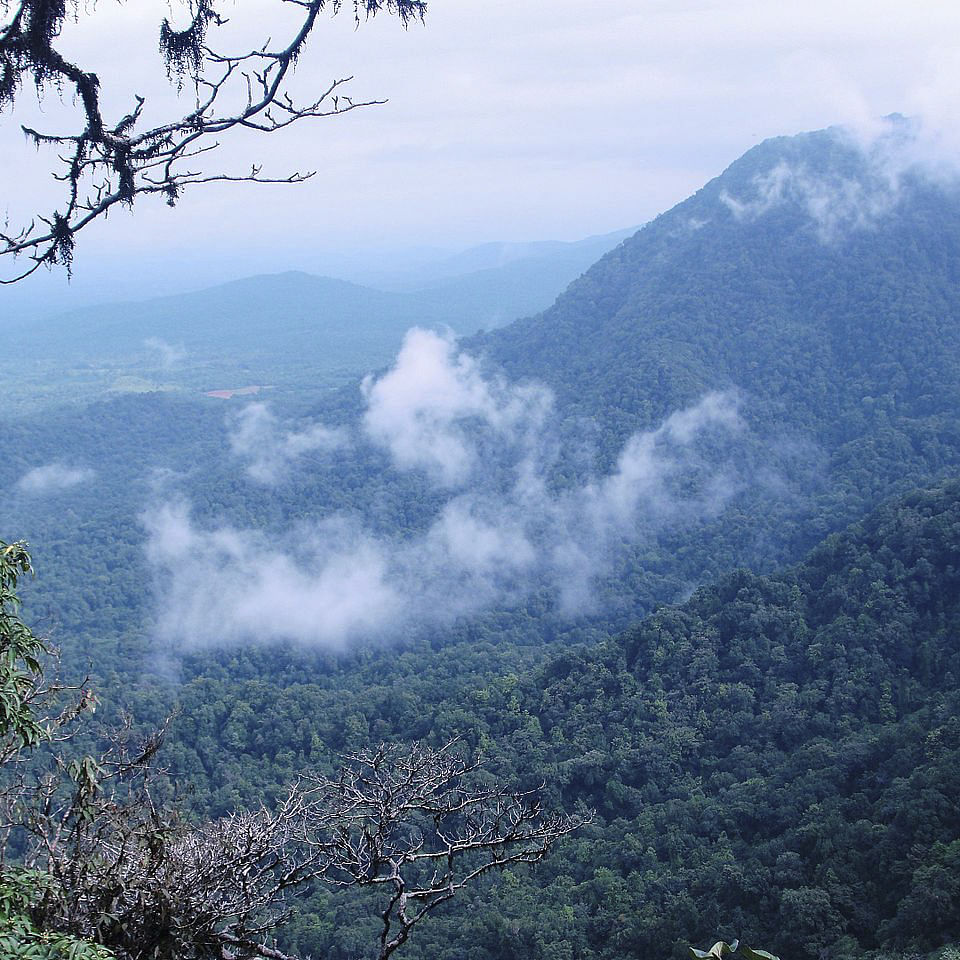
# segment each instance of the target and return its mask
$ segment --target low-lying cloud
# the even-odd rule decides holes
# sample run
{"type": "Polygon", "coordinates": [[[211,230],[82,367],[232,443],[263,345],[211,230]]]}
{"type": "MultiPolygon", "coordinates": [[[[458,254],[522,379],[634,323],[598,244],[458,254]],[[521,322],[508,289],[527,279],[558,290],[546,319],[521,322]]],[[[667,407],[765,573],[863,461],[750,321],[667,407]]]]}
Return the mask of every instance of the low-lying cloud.
{"type": "Polygon", "coordinates": [[[739,199],[726,191],[721,192],[720,200],[738,220],[753,221],[788,202],[796,202],[808,215],[820,240],[827,243],[837,240],[847,231],[872,228],[898,204],[900,197],[900,182],[896,179],[891,179],[882,168],[860,179],[814,171],[806,164],[792,164],[782,160],[769,171],[754,178],[753,183],[754,193],[749,199],[739,199]]]}
{"type": "Polygon", "coordinates": [[[87,468],[72,467],[55,462],[34,468],[26,472],[17,482],[16,487],[20,492],[30,495],[39,496],[59,492],[87,482],[93,478],[94,472],[87,468]]]}
{"type": "Polygon", "coordinates": [[[826,244],[837,241],[851,231],[871,229],[899,205],[908,179],[920,179],[942,186],[956,185],[960,180],[960,164],[939,131],[920,121],[891,116],[865,127],[836,129],[833,133],[840,148],[848,151],[858,164],[849,173],[821,166],[815,169],[803,162],[778,161],[771,169],[754,176],[749,194],[737,196],[725,190],[720,193],[720,201],[736,219],[751,222],[788,203],[796,204],[807,214],[819,239],[826,244]]]}
{"type": "MultiPolygon", "coordinates": [[[[371,444],[389,454],[395,470],[421,472],[442,497],[433,518],[414,536],[375,537],[360,515],[338,515],[283,533],[195,523],[187,501],[168,502],[147,513],[148,551],[162,594],[158,628],[167,639],[190,645],[285,639],[337,648],[355,638],[392,636],[418,626],[435,626],[490,607],[515,603],[536,589],[549,588],[565,613],[583,613],[594,603],[594,586],[626,547],[669,526],[715,513],[740,483],[731,467],[717,467],[704,452],[704,444],[742,429],[734,394],[714,393],[666,419],[659,427],[630,436],[609,472],[558,488],[549,473],[555,447],[551,392],[536,384],[511,384],[497,374],[485,374],[479,361],[459,351],[451,339],[420,330],[410,332],[393,368],[362,386],[367,408],[354,444],[371,444]]],[[[282,433],[268,411],[259,404],[246,408],[239,433],[248,437],[308,436],[282,433]]],[[[274,451],[263,463],[272,465],[285,456],[274,451]]]]}
{"type": "Polygon", "coordinates": [[[318,456],[329,453],[345,445],[348,441],[344,432],[328,428],[320,424],[312,425],[301,431],[285,431],[266,403],[250,403],[232,420],[229,437],[232,453],[246,461],[246,473],[257,482],[269,485],[278,483],[284,476],[290,464],[308,454],[318,456]]]}
{"type": "Polygon", "coordinates": [[[453,337],[415,328],[408,332],[393,369],[379,378],[367,377],[361,386],[367,405],[363,425],[370,440],[388,450],[396,466],[402,469],[421,468],[446,487],[464,483],[478,466],[475,437],[481,432],[492,434],[500,446],[530,439],[542,425],[552,406],[552,395],[544,386],[508,384],[501,376],[484,377],[477,359],[456,351],[453,337]]]}

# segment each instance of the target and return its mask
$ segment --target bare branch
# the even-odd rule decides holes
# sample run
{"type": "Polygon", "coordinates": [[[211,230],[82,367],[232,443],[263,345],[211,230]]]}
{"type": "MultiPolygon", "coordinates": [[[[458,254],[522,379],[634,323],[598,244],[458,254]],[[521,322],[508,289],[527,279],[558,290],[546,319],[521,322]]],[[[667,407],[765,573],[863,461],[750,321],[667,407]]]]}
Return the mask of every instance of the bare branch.
{"type": "Polygon", "coordinates": [[[47,878],[42,899],[32,908],[43,927],[107,946],[118,958],[255,957],[289,960],[270,938],[288,916],[287,896],[310,881],[383,890],[378,957],[384,960],[406,942],[417,922],[486,872],[515,863],[537,863],[557,840],[581,825],[586,818],[542,813],[537,795],[472,784],[479,763],[461,758],[451,748],[385,746],[348,757],[335,778],[303,777],[272,810],[263,807],[192,828],[153,800],[151,771],[161,736],[139,745],[121,735],[102,756],[73,762],[40,782],[23,825],[32,839],[26,865],[47,878]]]}
{"type": "MultiPolygon", "coordinates": [[[[135,95],[133,109],[114,123],[102,112],[99,77],[64,58],[56,47],[68,9],[68,0],[20,0],[7,24],[0,31],[0,110],[13,106],[24,81],[30,78],[41,92],[51,85],[72,90],[83,113],[83,128],[77,132],[47,133],[23,126],[24,133],[37,146],[61,146],[62,172],[55,177],[67,186],[61,207],[21,228],[0,230],[0,257],[25,258],[29,265],[0,280],[0,284],[22,281],[41,265],[71,268],[76,234],[118,204],[131,206],[140,194],[161,194],[172,207],[188,187],[214,182],[301,183],[314,175],[312,171],[295,171],[284,175],[262,176],[258,164],[247,174],[187,172],[181,168],[184,161],[208,150],[218,139],[236,128],[271,134],[305,120],[328,118],[385,102],[381,99],[356,102],[339,92],[350,78],[333,80],[312,102],[297,103],[285,86],[324,9],[339,12],[342,0],[280,0],[301,10],[301,19],[284,46],[273,48],[268,40],[261,48],[235,55],[215,51],[209,44],[210,32],[227,22],[215,9],[216,0],[193,0],[191,22],[178,31],[165,19],[160,27],[160,45],[169,78],[180,88],[188,81],[197,91],[196,107],[188,113],[148,129],[139,129],[146,100],[135,95]],[[218,108],[235,91],[239,91],[241,106],[223,111],[218,108]]],[[[424,0],[352,0],[355,23],[384,11],[396,15],[404,27],[427,13],[424,0]]],[[[9,10],[11,0],[0,0],[0,10],[9,10]]]]}
{"type": "Polygon", "coordinates": [[[339,778],[314,782],[310,841],[322,853],[318,874],[337,885],[382,886],[389,892],[381,914],[382,926],[378,959],[384,960],[406,942],[414,926],[429,913],[486,872],[513,864],[539,862],[555,842],[583,824],[590,816],[544,815],[537,792],[512,793],[499,786],[477,786],[473,781],[481,763],[458,756],[454,741],[437,750],[415,745],[411,749],[387,746],[347,756],[339,778]]]}

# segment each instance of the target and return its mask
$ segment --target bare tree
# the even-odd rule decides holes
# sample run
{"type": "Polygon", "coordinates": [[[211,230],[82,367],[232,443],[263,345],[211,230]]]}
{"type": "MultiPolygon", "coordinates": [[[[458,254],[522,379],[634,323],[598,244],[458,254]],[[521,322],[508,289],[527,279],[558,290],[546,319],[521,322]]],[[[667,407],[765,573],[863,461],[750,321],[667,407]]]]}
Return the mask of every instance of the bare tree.
{"type": "Polygon", "coordinates": [[[382,890],[382,929],[375,955],[384,960],[406,942],[415,924],[485,872],[511,864],[539,862],[557,840],[579,827],[586,818],[544,813],[536,792],[513,793],[496,784],[478,782],[480,763],[462,758],[451,743],[437,750],[422,746],[385,746],[345,757],[341,771],[333,778],[305,777],[273,808],[240,813],[197,827],[181,822],[171,808],[155,801],[153,765],[160,737],[134,748],[121,736],[101,758],[77,760],[42,778],[21,820],[30,840],[24,861],[40,892],[29,908],[37,927],[108,948],[119,960],[292,960],[276,947],[273,935],[288,917],[288,894],[313,881],[382,890]]]}
{"type": "MultiPolygon", "coordinates": [[[[308,102],[297,102],[288,91],[287,81],[325,9],[339,14],[344,0],[277,0],[278,8],[298,10],[298,24],[279,46],[267,40],[257,49],[232,53],[216,50],[211,36],[227,22],[216,9],[219,0],[182,0],[188,12],[185,25],[176,29],[167,18],[159,25],[160,48],[171,83],[191,86],[196,94],[190,111],[143,129],[144,97],[133,95],[127,113],[116,118],[103,115],[100,77],[63,57],[57,45],[68,15],[84,16],[92,6],[75,0],[0,0],[0,111],[11,108],[25,83],[32,83],[41,94],[50,88],[74,94],[82,120],[75,131],[46,132],[23,126],[24,133],[35,145],[55,148],[62,166],[53,176],[63,184],[64,198],[57,208],[20,225],[6,225],[0,232],[0,257],[25,258],[29,264],[0,281],[13,284],[44,265],[71,266],[76,234],[119,204],[130,206],[140,194],[160,194],[173,206],[187,187],[213,181],[300,182],[312,176],[312,172],[292,172],[279,177],[265,175],[257,164],[243,174],[209,173],[199,168],[200,159],[215,149],[230,132],[246,130],[272,134],[304,119],[336,116],[380,101],[355,102],[342,91],[349,78],[333,79],[308,102]]],[[[382,11],[396,15],[404,26],[425,16],[426,0],[352,0],[348,4],[357,23],[382,11]]]]}
{"type": "Polygon", "coordinates": [[[538,792],[510,793],[497,783],[482,786],[476,782],[481,762],[465,760],[450,743],[437,750],[418,745],[411,747],[381,745],[376,749],[350,755],[339,777],[315,783],[318,817],[312,841],[322,853],[319,875],[335,884],[383,889],[382,927],[378,960],[384,960],[407,941],[413,927],[429,913],[486,872],[512,864],[540,862],[557,840],[581,826],[586,817],[544,813],[538,792]]]}

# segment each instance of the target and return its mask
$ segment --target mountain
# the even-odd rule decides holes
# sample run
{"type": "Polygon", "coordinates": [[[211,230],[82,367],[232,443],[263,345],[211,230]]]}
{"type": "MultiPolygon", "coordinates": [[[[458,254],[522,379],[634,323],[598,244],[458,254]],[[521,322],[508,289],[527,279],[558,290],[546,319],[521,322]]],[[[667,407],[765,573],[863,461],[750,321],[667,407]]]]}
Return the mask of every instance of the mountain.
{"type": "MultiPolygon", "coordinates": [[[[508,375],[549,383],[565,416],[597,424],[601,462],[610,464],[626,438],[712,391],[732,391],[748,430],[746,480],[764,476],[767,489],[752,488],[738,504],[743,514],[776,516],[776,541],[797,532],[793,555],[834,526],[855,518],[883,497],[957,468],[960,454],[960,179],[915,161],[920,152],[908,123],[892,118],[886,135],[867,148],[835,129],[769,140],[749,151],[713,181],[609,252],[542,313],[468,342],[508,375]],[[802,513],[806,534],[792,524],[802,513]]],[[[747,534],[769,545],[770,529],[747,534]]],[[[760,554],[741,553],[733,562],[756,562],[760,554]]]]}
{"type": "Polygon", "coordinates": [[[621,409],[629,422],[648,422],[684,405],[705,390],[734,386],[772,406],[769,415],[790,419],[811,415],[825,423],[824,436],[842,439],[859,429],[849,406],[873,396],[872,412],[925,416],[933,409],[955,409],[960,265],[956,256],[960,235],[960,181],[924,178],[922,166],[897,172],[884,144],[872,155],[834,129],[763,142],[687,200],[656,219],[605,256],[541,315],[516,323],[481,342],[496,360],[515,374],[545,380],[574,408],[617,420],[621,409]],[[906,384],[888,364],[897,363],[912,378],[906,384]],[[634,404],[617,395],[625,388],[638,397],[634,404]]]}
{"type": "Polygon", "coordinates": [[[106,391],[145,391],[161,387],[200,390],[267,384],[298,390],[306,384],[331,387],[386,364],[398,349],[405,331],[412,326],[449,328],[462,335],[498,326],[543,309],[602,253],[616,245],[629,230],[574,243],[490,244],[497,252],[469,253],[443,264],[416,282],[408,278],[395,289],[383,289],[295,271],[245,278],[199,291],[130,302],[100,304],[53,316],[29,315],[5,327],[0,339],[0,367],[10,393],[16,392],[23,403],[43,397],[53,400],[101,395],[106,391]]]}
{"type": "Polygon", "coordinates": [[[219,351],[249,357],[296,356],[298,350],[309,349],[317,353],[316,341],[323,336],[339,351],[357,342],[357,350],[376,342],[386,324],[394,334],[411,321],[415,309],[403,298],[338,280],[295,272],[251,277],[204,290],[138,302],[102,305],[23,325],[7,335],[20,353],[29,357],[62,356],[75,360],[90,357],[120,355],[143,349],[144,341],[154,336],[192,351],[215,356],[219,351]]]}
{"type": "Polygon", "coordinates": [[[443,258],[397,273],[382,275],[373,274],[365,281],[371,285],[384,289],[413,290],[433,287],[470,275],[510,267],[534,276],[539,271],[562,270],[576,276],[636,231],[635,227],[570,242],[555,241],[507,242],[492,242],[475,246],[451,256],[443,258]]]}

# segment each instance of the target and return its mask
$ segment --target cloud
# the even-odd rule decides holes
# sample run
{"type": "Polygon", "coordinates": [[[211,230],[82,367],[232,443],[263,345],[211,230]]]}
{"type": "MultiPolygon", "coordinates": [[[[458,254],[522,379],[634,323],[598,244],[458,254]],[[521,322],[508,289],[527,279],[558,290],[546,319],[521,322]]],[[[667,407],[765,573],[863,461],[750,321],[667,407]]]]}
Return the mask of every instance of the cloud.
{"type": "Polygon", "coordinates": [[[386,581],[385,560],[378,545],[340,521],[321,525],[284,548],[264,533],[223,527],[204,532],[194,526],[184,503],[168,504],[144,517],[148,535],[148,557],[160,575],[165,598],[159,617],[160,632],[184,645],[286,638],[336,647],[358,633],[377,632],[398,613],[402,599],[386,581]]]}
{"type": "MultiPolygon", "coordinates": [[[[280,533],[193,522],[186,501],[163,502],[145,515],[149,556],[159,586],[159,630],[166,639],[189,645],[286,639],[338,648],[357,638],[388,637],[438,625],[496,606],[509,606],[536,591],[549,590],[564,613],[579,615],[596,603],[596,584],[631,547],[667,528],[713,514],[739,486],[733,465],[716,463],[717,442],[742,429],[735,394],[715,392],[666,419],[659,427],[629,437],[610,471],[558,489],[550,471],[557,446],[548,390],[535,384],[510,384],[497,374],[485,375],[476,359],[458,351],[451,340],[419,331],[409,335],[393,369],[364,385],[368,441],[390,453],[395,469],[424,471],[436,484],[441,501],[424,528],[410,536],[375,536],[360,515],[341,514],[280,533]],[[420,395],[413,388],[419,375],[426,386],[420,395]]],[[[244,412],[244,436],[285,436],[261,404],[244,412]]]]}
{"type": "Polygon", "coordinates": [[[591,604],[594,581],[608,570],[625,543],[637,543],[672,525],[715,514],[742,484],[733,465],[719,465],[700,451],[697,441],[721,435],[727,438],[743,429],[734,391],[708,393],[699,402],[672,415],[657,429],[633,434],[623,446],[612,473],[568,493],[559,503],[551,543],[551,580],[559,595],[562,611],[572,614],[591,604]]]}
{"type": "Polygon", "coordinates": [[[920,178],[943,187],[956,186],[960,181],[960,166],[953,150],[954,140],[939,126],[932,126],[921,118],[914,119],[892,116],[874,122],[834,129],[833,134],[838,145],[846,150],[858,162],[852,173],[841,173],[827,165],[815,167],[803,162],[792,163],[781,160],[768,170],[753,177],[750,196],[738,197],[725,190],[720,193],[720,201],[738,220],[750,222],[788,203],[798,205],[809,217],[820,240],[825,243],[835,242],[850,231],[871,229],[895,209],[902,199],[906,184],[912,178],[920,178]]]}
{"type": "Polygon", "coordinates": [[[94,472],[87,468],[81,468],[69,467],[60,463],[52,463],[28,470],[17,482],[17,489],[26,494],[33,495],[44,495],[68,489],[88,481],[93,478],[94,472]]]}
{"type": "Polygon", "coordinates": [[[521,441],[540,426],[552,407],[552,395],[544,386],[508,384],[501,376],[485,377],[476,358],[456,351],[454,338],[416,327],[408,332],[392,370],[379,378],[368,377],[361,386],[368,407],[362,424],[369,439],[389,452],[396,466],[404,470],[421,469],[443,486],[463,484],[478,466],[478,438],[491,437],[502,447],[521,441]]]}
{"type": "Polygon", "coordinates": [[[248,461],[246,471],[250,477],[258,482],[270,485],[280,481],[293,461],[308,454],[325,454],[345,445],[348,441],[343,431],[328,428],[321,424],[313,425],[301,431],[283,431],[267,404],[259,402],[246,405],[232,421],[229,437],[231,449],[235,455],[248,461]]]}
{"type": "Polygon", "coordinates": [[[591,516],[594,527],[610,527],[619,532],[630,528],[640,510],[653,510],[662,515],[679,502],[664,484],[666,478],[690,466],[689,448],[700,433],[712,426],[718,426],[730,431],[740,430],[740,425],[735,394],[714,392],[707,395],[697,404],[671,415],[660,428],[653,431],[634,434],[625,445],[618,459],[615,471],[597,484],[588,485],[583,492],[584,508],[591,516]]]}
{"type": "Polygon", "coordinates": [[[159,355],[160,365],[165,369],[169,369],[184,359],[187,355],[185,348],[181,345],[172,345],[161,338],[157,337],[151,337],[144,340],[144,345],[152,351],[156,351],[159,355]]]}
{"type": "Polygon", "coordinates": [[[881,166],[867,170],[863,177],[855,178],[813,170],[806,164],[792,164],[781,161],[769,171],[753,178],[754,195],[749,199],[738,199],[726,191],[721,192],[720,199],[737,220],[750,222],[787,203],[800,205],[810,219],[821,242],[832,243],[850,231],[870,229],[895,208],[900,199],[900,177],[881,166]]]}

